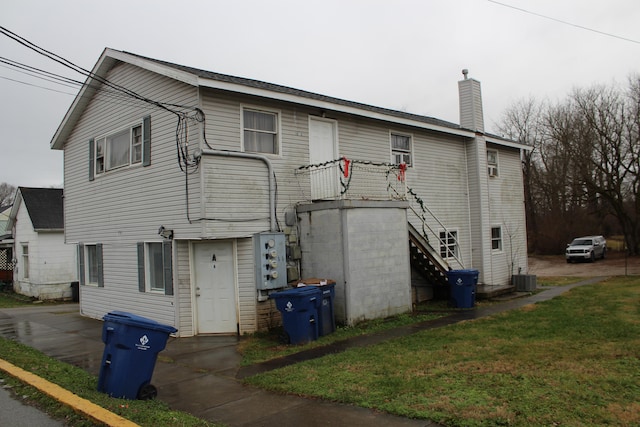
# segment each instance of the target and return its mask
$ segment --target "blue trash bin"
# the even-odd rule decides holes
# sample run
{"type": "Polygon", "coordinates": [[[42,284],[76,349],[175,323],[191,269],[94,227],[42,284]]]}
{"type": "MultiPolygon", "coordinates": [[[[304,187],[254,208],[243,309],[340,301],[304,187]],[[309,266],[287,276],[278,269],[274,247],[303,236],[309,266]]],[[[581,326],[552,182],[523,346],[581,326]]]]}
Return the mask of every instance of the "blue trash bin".
{"type": "Polygon", "coordinates": [[[318,339],[318,308],[321,298],[321,293],[317,287],[313,286],[304,287],[289,289],[271,294],[269,297],[275,300],[276,306],[282,315],[283,327],[285,334],[283,341],[292,344],[303,344],[318,339]]]}
{"type": "Polygon", "coordinates": [[[460,270],[452,270],[447,272],[448,281],[450,288],[450,302],[453,307],[462,308],[471,308],[475,306],[476,287],[478,279],[479,271],[475,269],[464,269],[460,270]]]}
{"type": "Polygon", "coordinates": [[[98,383],[98,391],[106,393],[113,397],[129,399],[153,399],[157,394],[156,388],[150,384],[158,353],[164,349],[170,334],[177,332],[177,328],[167,325],[161,324],[153,320],[125,312],[115,311],[105,314],[102,334],[102,340],[105,344],[98,383]]]}
{"type": "Polygon", "coordinates": [[[335,322],[334,308],[335,290],[335,283],[326,283],[328,284],[317,286],[320,291],[321,295],[318,311],[318,330],[319,336],[324,336],[335,332],[336,327],[335,322]]]}

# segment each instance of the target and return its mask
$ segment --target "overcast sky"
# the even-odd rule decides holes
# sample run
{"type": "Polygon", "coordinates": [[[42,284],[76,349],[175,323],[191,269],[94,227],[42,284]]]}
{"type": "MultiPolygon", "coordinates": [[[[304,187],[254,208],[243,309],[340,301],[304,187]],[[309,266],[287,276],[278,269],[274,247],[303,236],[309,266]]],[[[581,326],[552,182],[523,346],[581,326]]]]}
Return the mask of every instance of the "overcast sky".
{"type": "MultiPolygon", "coordinates": [[[[487,131],[495,131],[495,124],[514,101],[531,97],[561,101],[575,87],[588,87],[594,84],[625,84],[629,76],[640,71],[640,4],[638,0],[455,0],[268,0],[173,0],[2,0],[0,25],[39,46],[90,70],[106,47],[213,71],[261,80],[350,100],[424,115],[459,123],[457,84],[463,68],[469,69],[469,76],[481,81],[487,131]]],[[[63,186],[62,152],[49,149],[49,143],[78,90],[26,75],[0,63],[0,181],[17,186],[63,186]]],[[[0,34],[0,57],[78,79],[85,79],[0,34]]]]}

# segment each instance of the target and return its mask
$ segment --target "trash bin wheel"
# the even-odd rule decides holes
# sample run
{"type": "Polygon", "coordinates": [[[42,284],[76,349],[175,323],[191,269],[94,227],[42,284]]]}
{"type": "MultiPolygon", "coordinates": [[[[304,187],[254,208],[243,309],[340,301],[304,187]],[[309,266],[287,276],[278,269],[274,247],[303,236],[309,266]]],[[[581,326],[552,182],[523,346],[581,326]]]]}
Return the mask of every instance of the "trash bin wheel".
{"type": "Polygon", "coordinates": [[[149,383],[148,383],[141,386],[138,392],[137,399],[140,400],[149,400],[153,399],[158,396],[157,395],[157,391],[156,387],[149,383]]]}
{"type": "Polygon", "coordinates": [[[284,344],[290,344],[291,342],[291,340],[289,334],[285,331],[284,331],[280,334],[279,338],[281,343],[284,344]]]}

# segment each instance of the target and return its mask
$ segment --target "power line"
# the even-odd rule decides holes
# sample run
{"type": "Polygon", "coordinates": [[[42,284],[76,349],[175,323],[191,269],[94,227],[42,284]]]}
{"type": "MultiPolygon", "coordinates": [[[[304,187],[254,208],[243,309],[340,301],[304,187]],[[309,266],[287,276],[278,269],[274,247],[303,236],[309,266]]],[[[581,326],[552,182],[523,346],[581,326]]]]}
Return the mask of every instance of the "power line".
{"type": "Polygon", "coordinates": [[[123,86],[113,83],[106,79],[88,70],[81,67],[66,59],[35,44],[2,26],[0,26],[0,32],[20,44],[34,51],[39,54],[48,58],[76,72],[93,79],[103,84],[137,99],[163,109],[180,117],[183,113],[168,107],[175,107],[184,109],[193,110],[193,107],[169,104],[147,98],[123,86]]]}
{"type": "MultiPolygon", "coordinates": [[[[89,78],[84,84],[98,91],[102,90],[105,85],[108,89],[104,92],[115,91],[107,96],[115,97],[126,96],[126,103],[132,99],[146,103],[176,115],[178,119],[176,130],[176,144],[178,151],[178,161],[180,168],[187,175],[188,167],[198,168],[199,161],[191,160],[188,155],[187,136],[187,120],[192,119],[204,123],[205,119],[204,112],[197,107],[165,103],[148,98],[118,84],[112,82],[107,79],[81,67],[68,60],[33,43],[21,36],[5,28],[0,26],[1,33],[29,49],[89,78]],[[95,87],[89,82],[96,81],[102,84],[95,87]],[[184,110],[193,111],[193,116],[189,116],[184,110]],[[173,108],[178,108],[184,111],[178,111],[173,108]]],[[[3,62],[17,68],[28,69],[37,73],[52,76],[59,79],[66,79],[65,77],[16,62],[9,60],[3,62]]],[[[203,140],[209,146],[205,134],[203,125],[203,140]]]]}
{"type": "Polygon", "coordinates": [[[616,35],[602,31],[569,22],[545,15],[514,6],[493,0],[486,0],[489,2],[505,7],[520,11],[529,14],[551,20],[560,23],[582,29],[588,31],[607,36],[630,42],[637,44],[640,44],[640,41],[616,35]]]}
{"type": "Polygon", "coordinates": [[[0,76],[0,79],[2,79],[25,85],[34,87],[59,93],[74,96],[76,95],[71,93],[61,91],[54,89],[38,85],[18,80],[10,78],[4,76],[0,76]]]}
{"type": "Polygon", "coordinates": [[[5,57],[0,57],[0,63],[3,63],[12,68],[19,72],[21,72],[35,77],[35,75],[45,76],[52,79],[80,86],[83,84],[81,81],[76,80],[48,71],[25,64],[19,62],[5,57]]]}

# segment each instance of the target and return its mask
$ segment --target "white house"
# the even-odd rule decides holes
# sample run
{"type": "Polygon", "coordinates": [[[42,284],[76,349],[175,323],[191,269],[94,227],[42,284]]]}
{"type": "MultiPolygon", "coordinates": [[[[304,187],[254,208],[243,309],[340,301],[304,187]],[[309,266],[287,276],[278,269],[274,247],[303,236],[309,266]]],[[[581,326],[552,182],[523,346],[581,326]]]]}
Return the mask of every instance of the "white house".
{"type": "Polygon", "coordinates": [[[66,242],[77,247],[82,314],[97,318],[114,309],[130,311],[176,327],[180,336],[210,333],[246,333],[266,328],[276,322],[278,314],[269,295],[291,282],[312,277],[336,280],[335,310],[338,321],[350,324],[369,318],[387,316],[412,309],[412,283],[441,285],[446,269],[474,268],[479,270],[481,284],[509,285],[511,275],[527,268],[525,226],[520,153],[527,146],[484,133],[479,82],[466,76],[460,83],[461,125],[432,118],[362,104],[259,81],[205,71],[106,48],[52,139],[51,148],[64,151],[65,225],[66,242]]]}
{"type": "Polygon", "coordinates": [[[15,263],[13,274],[13,285],[16,292],[43,300],[67,298],[72,295],[71,283],[77,279],[75,249],[65,244],[64,237],[63,204],[63,189],[19,187],[9,217],[7,228],[12,231],[14,247],[13,252],[15,263]]]}

